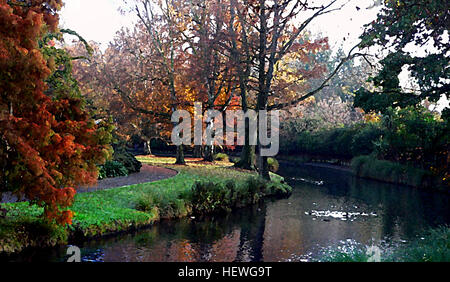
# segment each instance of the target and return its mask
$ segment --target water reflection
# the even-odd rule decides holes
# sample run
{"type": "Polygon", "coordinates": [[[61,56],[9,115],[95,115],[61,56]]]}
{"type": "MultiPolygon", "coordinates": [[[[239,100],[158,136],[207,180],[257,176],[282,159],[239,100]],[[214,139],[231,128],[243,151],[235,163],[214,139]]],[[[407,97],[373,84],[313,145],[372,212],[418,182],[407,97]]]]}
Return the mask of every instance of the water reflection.
{"type": "MultiPolygon", "coordinates": [[[[322,248],[332,246],[344,242],[367,244],[374,242],[388,242],[412,239],[426,228],[450,223],[449,200],[448,195],[353,178],[349,173],[334,170],[304,166],[298,167],[285,166],[282,171],[285,177],[295,188],[293,194],[289,199],[277,200],[268,200],[260,205],[240,210],[227,215],[163,222],[148,229],[134,233],[86,243],[82,246],[83,260],[88,261],[126,261],[130,262],[161,261],[191,262],[198,261],[223,262],[238,261],[298,261],[307,260],[318,253],[322,248]]],[[[41,251],[21,260],[63,260],[65,250],[54,250],[44,256],[41,251]]]]}

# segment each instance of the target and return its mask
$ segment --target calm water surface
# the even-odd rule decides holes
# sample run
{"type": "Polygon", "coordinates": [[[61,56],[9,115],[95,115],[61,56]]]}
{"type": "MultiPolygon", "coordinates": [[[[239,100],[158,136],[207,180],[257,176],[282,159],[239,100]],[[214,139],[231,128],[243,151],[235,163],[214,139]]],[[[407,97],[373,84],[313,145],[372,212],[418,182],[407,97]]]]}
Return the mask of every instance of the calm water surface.
{"type": "MultiPolygon", "coordinates": [[[[201,262],[262,261],[274,262],[283,261],[305,261],[315,257],[324,248],[342,245],[362,244],[369,245],[373,243],[402,244],[417,237],[427,228],[450,223],[449,195],[354,178],[350,173],[331,169],[306,166],[284,166],[281,173],[294,188],[293,194],[289,199],[277,200],[267,200],[258,206],[239,210],[231,214],[173,221],[164,221],[150,228],[133,233],[80,244],[83,261],[104,261],[151,262],[156,261],[201,262]]],[[[44,251],[32,251],[17,260],[65,261],[65,248],[44,251]]]]}

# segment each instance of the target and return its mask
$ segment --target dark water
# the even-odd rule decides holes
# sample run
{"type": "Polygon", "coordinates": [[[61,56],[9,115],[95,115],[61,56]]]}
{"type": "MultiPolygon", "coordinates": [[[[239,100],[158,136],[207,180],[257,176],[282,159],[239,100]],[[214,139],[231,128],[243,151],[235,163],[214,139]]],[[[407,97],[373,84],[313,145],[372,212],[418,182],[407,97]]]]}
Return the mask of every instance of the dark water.
{"type": "MultiPolygon", "coordinates": [[[[80,244],[83,261],[125,261],[129,262],[156,261],[271,261],[304,261],[316,256],[324,248],[344,244],[400,243],[414,239],[427,228],[450,223],[449,195],[354,178],[350,173],[335,170],[306,166],[295,167],[285,166],[282,173],[294,188],[293,194],[289,199],[277,200],[268,200],[260,205],[240,210],[228,215],[214,216],[196,219],[184,219],[176,221],[165,221],[150,228],[131,234],[127,234],[80,244]]],[[[18,260],[59,261],[65,260],[65,248],[46,251],[30,252],[18,260]]]]}

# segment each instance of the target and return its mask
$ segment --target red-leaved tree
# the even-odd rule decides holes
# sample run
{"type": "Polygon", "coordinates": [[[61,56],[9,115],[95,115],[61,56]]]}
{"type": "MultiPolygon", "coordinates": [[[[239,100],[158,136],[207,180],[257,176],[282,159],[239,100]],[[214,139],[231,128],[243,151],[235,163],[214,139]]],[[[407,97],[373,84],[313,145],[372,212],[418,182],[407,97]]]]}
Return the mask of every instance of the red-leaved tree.
{"type": "MultiPolygon", "coordinates": [[[[0,182],[0,192],[9,191],[25,196],[29,201],[43,207],[45,219],[60,224],[71,224],[73,213],[67,208],[72,204],[77,186],[96,182],[98,171],[96,165],[103,162],[109,153],[108,134],[104,129],[99,129],[83,105],[83,100],[70,92],[71,87],[57,89],[58,93],[51,93],[46,81],[54,71],[64,72],[68,66],[59,66],[53,57],[43,53],[42,38],[49,33],[57,33],[58,11],[62,5],[62,0],[48,0],[24,1],[0,0],[0,182]]],[[[62,78],[58,85],[65,83],[62,78]]]]}

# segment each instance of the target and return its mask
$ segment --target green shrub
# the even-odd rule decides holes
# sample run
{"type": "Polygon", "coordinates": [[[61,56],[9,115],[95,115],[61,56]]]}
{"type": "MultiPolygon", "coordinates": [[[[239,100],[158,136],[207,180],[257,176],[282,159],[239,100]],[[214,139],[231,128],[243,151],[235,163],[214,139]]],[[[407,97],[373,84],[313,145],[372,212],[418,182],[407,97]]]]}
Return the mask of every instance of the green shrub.
{"type": "Polygon", "coordinates": [[[134,155],[127,151],[124,147],[119,147],[121,148],[116,148],[111,161],[107,161],[104,165],[99,166],[99,179],[112,178],[122,176],[126,176],[130,174],[139,172],[142,166],[142,164],[136,159],[134,155]]]}
{"type": "Polygon", "coordinates": [[[316,142],[313,134],[309,132],[305,132],[300,134],[297,136],[296,144],[296,148],[295,152],[300,153],[313,153],[314,149],[314,145],[316,142]]]}
{"type": "Polygon", "coordinates": [[[159,138],[152,138],[151,141],[151,146],[153,152],[153,150],[162,151],[166,151],[170,150],[170,147],[163,139],[159,138]]]}
{"type": "Polygon", "coordinates": [[[347,127],[345,128],[337,128],[329,130],[323,130],[315,132],[302,132],[297,136],[296,145],[296,153],[304,153],[308,154],[319,155],[342,158],[352,158],[353,156],[351,149],[349,145],[352,143],[353,137],[357,131],[354,127],[347,127]]]}
{"type": "Polygon", "coordinates": [[[337,157],[348,159],[351,159],[353,156],[350,145],[352,142],[354,136],[357,132],[357,129],[353,127],[347,127],[345,128],[339,128],[332,130],[326,141],[326,146],[325,151],[321,153],[327,156],[327,152],[331,152],[331,155],[337,157]]]}
{"type": "Polygon", "coordinates": [[[316,261],[325,262],[357,262],[361,263],[364,262],[368,262],[369,258],[366,247],[358,245],[359,246],[349,246],[345,248],[330,248],[322,252],[319,259],[316,261]]]}
{"type": "Polygon", "coordinates": [[[375,143],[380,139],[384,132],[381,126],[377,123],[368,123],[360,127],[360,128],[353,137],[351,144],[351,151],[353,156],[370,155],[375,151],[376,147],[375,143]]]}
{"type": "Polygon", "coordinates": [[[129,175],[130,174],[139,172],[142,166],[142,164],[137,160],[133,154],[129,152],[122,148],[120,149],[116,149],[113,156],[113,161],[119,162],[123,164],[123,165],[127,170],[129,175]]]}
{"type": "Polygon", "coordinates": [[[449,153],[450,133],[448,121],[444,121],[428,110],[422,107],[414,107],[397,110],[389,109],[389,113],[383,116],[382,122],[383,126],[386,130],[382,140],[377,144],[377,154],[380,158],[428,170],[429,169],[434,171],[435,175],[439,175],[441,179],[449,176],[448,171],[450,171],[448,159],[449,153]]]}
{"type": "Polygon", "coordinates": [[[269,182],[259,177],[249,177],[243,184],[237,187],[234,181],[228,181],[224,184],[210,182],[206,181],[200,182],[196,182],[191,189],[190,193],[183,195],[187,201],[192,203],[192,209],[195,214],[204,214],[218,212],[230,212],[233,207],[242,207],[259,202],[263,197],[270,194],[276,196],[287,196],[292,192],[292,188],[286,184],[274,181],[273,182],[269,182]]]}
{"type": "Polygon", "coordinates": [[[128,171],[122,163],[115,161],[107,161],[105,164],[100,166],[99,169],[99,179],[111,178],[123,176],[127,176],[128,175],[128,171]]]}
{"type": "Polygon", "coordinates": [[[249,195],[253,194],[257,194],[265,196],[266,195],[272,195],[276,197],[284,198],[290,196],[292,192],[292,188],[282,180],[280,182],[274,181],[269,182],[258,176],[259,177],[249,177],[246,182],[245,188],[249,190],[249,195]]]}
{"type": "Polygon", "coordinates": [[[270,171],[276,173],[279,169],[279,162],[274,158],[268,158],[268,162],[269,168],[270,171]]]}
{"type": "Polygon", "coordinates": [[[143,194],[137,199],[137,201],[135,207],[135,209],[139,211],[148,212],[152,211],[155,206],[154,200],[152,195],[147,193],[143,194]]]}
{"type": "Polygon", "coordinates": [[[227,154],[223,153],[219,153],[215,155],[214,156],[214,160],[219,161],[224,161],[228,162],[229,160],[229,158],[227,154]]]}
{"type": "Polygon", "coordinates": [[[249,202],[247,203],[242,203],[245,204],[253,204],[258,202],[267,192],[267,181],[260,177],[249,177],[246,182],[245,184],[245,188],[242,192],[243,196],[249,202]]]}
{"type": "Polygon", "coordinates": [[[204,214],[223,211],[228,212],[231,210],[230,200],[231,196],[234,191],[234,185],[222,187],[221,185],[213,182],[196,182],[192,188],[191,201],[194,213],[199,214],[204,214]]]}

